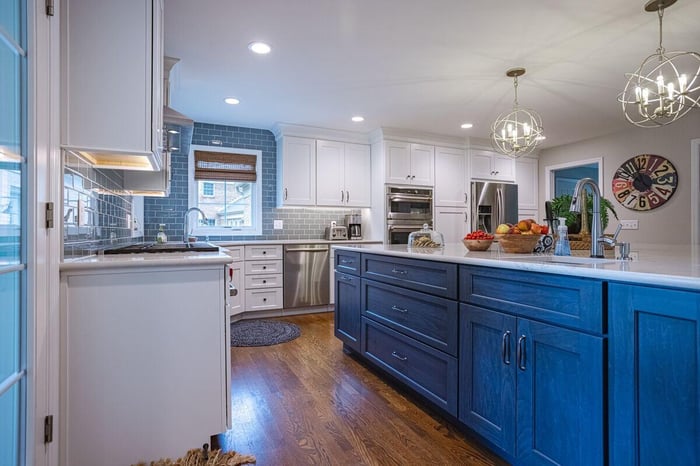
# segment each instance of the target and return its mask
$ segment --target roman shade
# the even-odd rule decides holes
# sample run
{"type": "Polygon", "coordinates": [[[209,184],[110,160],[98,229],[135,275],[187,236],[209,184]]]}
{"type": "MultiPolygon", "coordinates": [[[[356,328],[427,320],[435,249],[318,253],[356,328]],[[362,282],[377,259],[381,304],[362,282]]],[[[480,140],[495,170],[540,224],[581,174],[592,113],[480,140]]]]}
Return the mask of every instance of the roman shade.
{"type": "Polygon", "coordinates": [[[256,155],[203,151],[195,150],[195,166],[194,179],[201,180],[236,181],[251,182],[255,182],[257,177],[256,170],[256,155]]]}

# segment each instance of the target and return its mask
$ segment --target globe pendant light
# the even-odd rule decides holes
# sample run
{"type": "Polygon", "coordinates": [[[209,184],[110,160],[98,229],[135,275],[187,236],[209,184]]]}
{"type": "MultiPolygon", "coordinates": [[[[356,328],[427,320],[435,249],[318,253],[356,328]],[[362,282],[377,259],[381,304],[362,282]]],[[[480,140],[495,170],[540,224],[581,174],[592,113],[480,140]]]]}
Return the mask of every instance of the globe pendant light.
{"type": "Polygon", "coordinates": [[[515,96],[513,109],[509,112],[501,114],[492,125],[491,140],[493,147],[498,151],[511,157],[516,158],[531,153],[544,138],[541,117],[533,110],[519,107],[517,91],[518,83],[518,77],[524,75],[526,71],[524,68],[513,68],[506,71],[506,76],[514,78],[514,92],[515,96]]]}
{"type": "Polygon", "coordinates": [[[700,108],[700,53],[687,51],[666,52],[662,43],[663,30],[662,25],[664,9],[674,4],[678,0],[651,0],[644,5],[647,12],[657,12],[659,20],[659,45],[655,53],[647,57],[634,73],[626,74],[628,80],[622,93],[618,96],[626,119],[634,125],[645,128],[662,126],[672,123],[685,115],[693,108],[700,108]]]}

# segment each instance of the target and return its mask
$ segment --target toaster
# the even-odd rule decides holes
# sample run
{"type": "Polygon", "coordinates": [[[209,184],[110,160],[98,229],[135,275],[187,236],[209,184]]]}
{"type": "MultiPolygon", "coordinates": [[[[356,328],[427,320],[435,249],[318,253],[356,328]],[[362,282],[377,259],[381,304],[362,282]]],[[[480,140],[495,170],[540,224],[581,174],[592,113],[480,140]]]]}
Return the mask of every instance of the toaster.
{"type": "Polygon", "coordinates": [[[347,226],[333,226],[331,227],[326,227],[324,236],[326,240],[348,240],[347,230],[347,226]]]}

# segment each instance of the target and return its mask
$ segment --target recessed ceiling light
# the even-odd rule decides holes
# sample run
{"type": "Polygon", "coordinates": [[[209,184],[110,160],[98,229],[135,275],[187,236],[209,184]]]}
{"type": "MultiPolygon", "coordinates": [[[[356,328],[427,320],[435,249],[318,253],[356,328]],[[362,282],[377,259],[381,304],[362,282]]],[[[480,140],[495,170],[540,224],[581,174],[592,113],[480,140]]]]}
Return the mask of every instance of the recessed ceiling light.
{"type": "Polygon", "coordinates": [[[251,42],[248,46],[249,50],[257,54],[266,54],[270,53],[271,49],[270,45],[266,43],[258,41],[253,41],[255,42],[251,42]]]}
{"type": "Polygon", "coordinates": [[[354,122],[360,122],[364,121],[364,117],[360,116],[354,116],[350,119],[354,122]]]}
{"type": "Polygon", "coordinates": [[[465,123],[460,126],[463,129],[469,129],[473,127],[473,124],[471,123],[465,123]]]}
{"type": "Polygon", "coordinates": [[[240,103],[240,101],[239,100],[235,98],[230,97],[224,99],[224,102],[231,105],[236,105],[240,103]]]}

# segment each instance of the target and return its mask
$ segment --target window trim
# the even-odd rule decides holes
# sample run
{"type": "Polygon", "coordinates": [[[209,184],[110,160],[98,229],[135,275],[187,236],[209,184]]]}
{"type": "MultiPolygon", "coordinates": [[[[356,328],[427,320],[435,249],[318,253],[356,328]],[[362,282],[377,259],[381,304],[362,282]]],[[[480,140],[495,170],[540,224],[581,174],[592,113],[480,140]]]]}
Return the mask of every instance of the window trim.
{"type": "Polygon", "coordinates": [[[193,234],[196,236],[253,236],[262,234],[262,151],[258,150],[211,146],[195,145],[191,145],[188,160],[188,207],[195,207],[198,194],[197,183],[194,177],[194,152],[197,150],[203,151],[239,154],[256,155],[256,173],[258,173],[257,181],[255,181],[253,190],[254,200],[252,207],[254,223],[252,227],[246,228],[239,228],[215,227],[198,225],[193,228],[193,234]]]}

